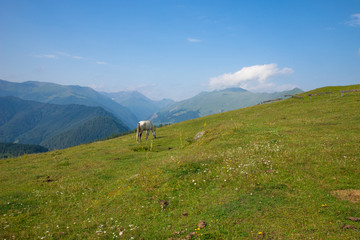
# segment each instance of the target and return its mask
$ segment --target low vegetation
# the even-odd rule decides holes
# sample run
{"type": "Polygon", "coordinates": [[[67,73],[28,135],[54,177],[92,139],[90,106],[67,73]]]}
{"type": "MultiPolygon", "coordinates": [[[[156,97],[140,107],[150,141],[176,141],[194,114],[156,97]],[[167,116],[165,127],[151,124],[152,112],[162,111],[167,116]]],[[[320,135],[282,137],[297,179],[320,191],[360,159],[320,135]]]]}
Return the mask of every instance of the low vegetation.
{"type": "Polygon", "coordinates": [[[212,239],[359,239],[360,222],[355,221],[360,215],[359,203],[360,176],[360,121],[359,114],[360,92],[340,94],[338,90],[351,89],[360,89],[360,85],[317,89],[310,93],[331,92],[335,93],[310,97],[305,92],[302,99],[294,98],[205,117],[160,128],[157,133],[158,138],[136,143],[135,134],[42,154],[28,155],[0,161],[0,238],[7,239],[212,239]]]}

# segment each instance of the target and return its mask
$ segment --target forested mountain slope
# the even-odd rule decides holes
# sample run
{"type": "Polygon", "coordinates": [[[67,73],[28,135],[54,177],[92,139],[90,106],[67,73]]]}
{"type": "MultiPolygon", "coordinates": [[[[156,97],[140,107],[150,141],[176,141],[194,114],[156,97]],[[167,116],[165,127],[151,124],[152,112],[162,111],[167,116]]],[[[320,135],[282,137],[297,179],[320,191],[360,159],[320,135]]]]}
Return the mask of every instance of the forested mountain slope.
{"type": "Polygon", "coordinates": [[[110,135],[127,131],[130,129],[110,113],[99,107],[89,107],[81,105],[63,105],[49,104],[24,100],[14,97],[0,97],[0,142],[35,144],[41,145],[51,149],[56,148],[64,148],[108,137],[110,135]]]}

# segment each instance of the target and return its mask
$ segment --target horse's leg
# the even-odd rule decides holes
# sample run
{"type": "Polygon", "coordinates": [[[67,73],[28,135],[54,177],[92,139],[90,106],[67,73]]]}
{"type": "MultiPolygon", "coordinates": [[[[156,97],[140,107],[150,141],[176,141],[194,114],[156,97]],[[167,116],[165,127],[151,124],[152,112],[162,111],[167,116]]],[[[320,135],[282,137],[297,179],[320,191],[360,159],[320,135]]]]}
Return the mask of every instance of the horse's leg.
{"type": "Polygon", "coordinates": [[[137,125],[136,132],[136,141],[139,142],[140,127],[140,121],[137,125]]]}
{"type": "Polygon", "coordinates": [[[141,139],[143,131],[141,130],[139,134],[140,141],[141,143],[141,139]]]}
{"type": "Polygon", "coordinates": [[[150,131],[148,129],[146,132],[146,140],[148,140],[148,138],[150,131]]]}

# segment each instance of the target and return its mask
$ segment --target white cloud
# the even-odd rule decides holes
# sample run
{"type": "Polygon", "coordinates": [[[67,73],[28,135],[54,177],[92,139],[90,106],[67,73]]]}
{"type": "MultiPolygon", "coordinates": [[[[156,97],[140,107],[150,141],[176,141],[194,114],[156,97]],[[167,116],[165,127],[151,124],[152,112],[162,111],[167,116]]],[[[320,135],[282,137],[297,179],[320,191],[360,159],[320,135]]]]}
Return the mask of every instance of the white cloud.
{"type": "Polygon", "coordinates": [[[190,42],[195,42],[193,43],[198,42],[202,42],[202,40],[194,38],[187,38],[187,41],[190,42]]]}
{"type": "Polygon", "coordinates": [[[233,87],[240,87],[249,90],[253,90],[257,91],[264,90],[275,90],[280,87],[274,84],[274,83],[267,81],[271,78],[275,76],[286,75],[290,74],[294,72],[292,68],[287,68],[279,69],[277,64],[265,64],[263,65],[257,65],[245,67],[234,73],[228,73],[215,77],[211,78],[209,84],[210,88],[215,89],[221,89],[233,87]]]}
{"type": "Polygon", "coordinates": [[[40,55],[35,55],[35,57],[40,58],[47,58],[51,59],[56,58],[56,56],[51,54],[42,54],[40,55]]]}
{"type": "Polygon", "coordinates": [[[360,13],[355,14],[351,15],[351,20],[347,22],[347,25],[355,27],[358,26],[360,26],[360,13]]]}
{"type": "Polygon", "coordinates": [[[73,59],[86,60],[87,60],[87,58],[79,56],[72,56],[73,59]]]}
{"type": "Polygon", "coordinates": [[[55,58],[62,59],[69,59],[69,58],[77,60],[81,60],[92,61],[96,63],[96,64],[103,65],[108,64],[107,62],[103,61],[99,61],[93,58],[91,58],[75,55],[70,54],[66,52],[56,51],[55,50],[54,54],[45,54],[33,55],[33,57],[40,58],[46,58],[51,59],[55,58]]]}

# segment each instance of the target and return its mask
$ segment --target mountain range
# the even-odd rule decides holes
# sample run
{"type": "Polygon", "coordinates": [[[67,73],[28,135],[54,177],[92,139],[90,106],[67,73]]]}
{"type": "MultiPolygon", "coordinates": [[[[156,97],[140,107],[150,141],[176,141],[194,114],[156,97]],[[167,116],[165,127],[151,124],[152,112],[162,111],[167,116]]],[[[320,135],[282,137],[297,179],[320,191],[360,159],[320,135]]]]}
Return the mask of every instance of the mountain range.
{"type": "Polygon", "coordinates": [[[109,112],[100,107],[92,107],[74,104],[68,105],[60,105],[24,100],[14,97],[0,97],[0,142],[32,144],[37,144],[52,149],[61,149],[100,139],[129,130],[130,129],[109,112]]]}
{"type": "Polygon", "coordinates": [[[106,95],[116,102],[126,107],[132,111],[139,120],[145,120],[150,119],[151,115],[170,105],[176,102],[170,99],[163,99],[159,101],[152,100],[148,98],[142,94],[137,91],[122,91],[114,93],[109,93],[103,92],[102,94],[106,95]]]}
{"type": "Polygon", "coordinates": [[[60,149],[108,137],[108,136],[125,132],[135,128],[138,121],[151,119],[155,125],[175,123],[204,116],[246,107],[258,104],[266,100],[281,98],[285,95],[290,95],[301,93],[301,89],[296,88],[290,91],[271,93],[255,93],[239,88],[231,88],[223,90],[201,93],[192,98],[178,102],[168,99],[157,101],[152,100],[137,91],[109,93],[99,92],[87,87],[75,86],[67,86],[51,83],[30,81],[21,83],[17,83],[0,80],[0,142],[32,144],[38,144],[51,149],[60,149]]]}
{"type": "Polygon", "coordinates": [[[130,128],[135,128],[138,120],[134,114],[127,108],[119,104],[108,97],[88,87],[74,86],[66,86],[52,83],[31,81],[20,83],[11,82],[0,80],[0,96],[14,96],[26,100],[30,100],[44,103],[48,103],[64,105],[71,104],[76,104],[88,106],[94,106],[101,107],[111,113],[122,121],[130,128]]]}
{"type": "Polygon", "coordinates": [[[197,118],[209,115],[228,111],[247,107],[255,105],[267,100],[282,98],[286,95],[294,95],[303,92],[300,88],[294,88],[293,90],[270,93],[254,93],[241,88],[229,88],[227,89],[209,92],[203,92],[192,98],[175,103],[154,114],[151,118],[154,124],[165,124],[174,123],[197,118]]]}

